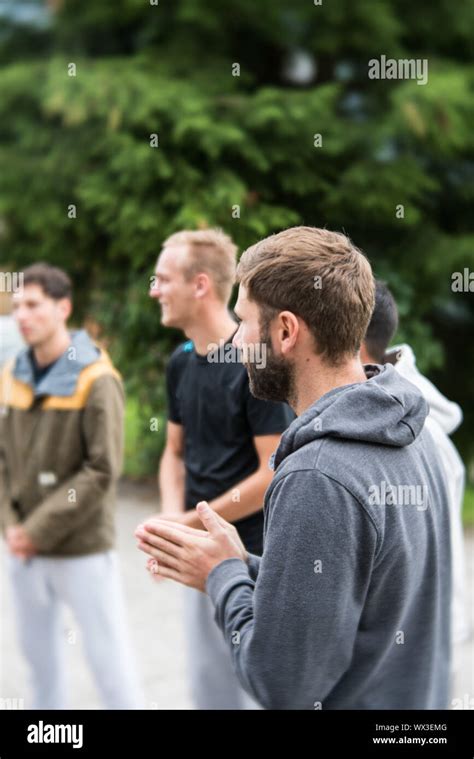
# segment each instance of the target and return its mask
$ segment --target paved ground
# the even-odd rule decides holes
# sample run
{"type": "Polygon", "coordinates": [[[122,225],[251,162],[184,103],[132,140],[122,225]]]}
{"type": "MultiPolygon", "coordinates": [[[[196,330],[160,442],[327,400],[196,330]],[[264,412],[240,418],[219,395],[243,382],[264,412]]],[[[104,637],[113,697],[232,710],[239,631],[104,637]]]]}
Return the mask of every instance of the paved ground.
{"type": "MultiPolygon", "coordinates": [[[[144,570],[145,556],[136,550],[132,531],[140,520],[157,510],[154,490],[144,487],[133,487],[125,484],[121,487],[118,509],[119,551],[130,626],[148,709],[192,709],[187,692],[183,651],[183,639],[180,618],[180,588],[171,582],[165,582],[155,585],[144,570]]],[[[13,623],[8,584],[2,570],[0,588],[0,698],[24,698],[24,708],[28,708],[28,693],[26,668],[19,652],[13,623]]],[[[71,708],[100,708],[100,703],[85,663],[78,634],[79,641],[73,645],[66,643],[72,695],[71,708]]],[[[457,707],[474,708],[474,636],[456,651],[458,673],[453,692],[457,707]]],[[[471,611],[474,606],[474,531],[466,536],[471,611]]],[[[67,612],[64,618],[65,642],[69,631],[76,629],[73,617],[67,612]]]]}

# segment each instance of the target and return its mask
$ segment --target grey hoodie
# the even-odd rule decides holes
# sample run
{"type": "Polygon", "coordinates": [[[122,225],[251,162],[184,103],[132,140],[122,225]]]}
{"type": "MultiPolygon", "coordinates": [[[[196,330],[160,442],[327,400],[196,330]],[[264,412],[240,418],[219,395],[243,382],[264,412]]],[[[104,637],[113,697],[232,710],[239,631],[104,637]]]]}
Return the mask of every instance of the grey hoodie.
{"type": "Polygon", "coordinates": [[[450,546],[448,501],[443,471],[431,436],[423,426],[429,408],[418,390],[390,366],[366,368],[368,381],[333,389],[305,410],[284,433],[274,459],[275,474],[264,499],[265,532],[263,557],[249,556],[248,564],[236,558],[223,561],[208,574],[207,590],[216,610],[215,618],[229,645],[235,669],[244,686],[263,706],[272,709],[445,709],[448,705],[450,634],[450,546]]]}

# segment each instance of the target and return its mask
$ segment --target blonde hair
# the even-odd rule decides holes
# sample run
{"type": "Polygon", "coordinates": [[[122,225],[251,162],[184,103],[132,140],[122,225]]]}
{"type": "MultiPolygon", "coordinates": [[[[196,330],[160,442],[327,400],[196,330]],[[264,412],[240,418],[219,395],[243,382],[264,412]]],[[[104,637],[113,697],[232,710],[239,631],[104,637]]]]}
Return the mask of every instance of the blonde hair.
{"type": "Polygon", "coordinates": [[[288,310],[297,315],[306,323],[314,338],[317,353],[323,355],[329,364],[338,365],[357,353],[364,338],[374,306],[374,281],[370,264],[360,250],[343,234],[312,227],[300,226],[291,228],[266,238],[247,249],[243,254],[237,268],[237,279],[248,289],[248,297],[261,307],[262,323],[267,323],[279,311],[288,310]]]}
{"type": "Polygon", "coordinates": [[[173,234],[165,240],[164,246],[185,245],[188,249],[183,271],[186,280],[192,279],[197,273],[204,272],[209,275],[214,285],[217,297],[226,304],[229,300],[235,279],[237,248],[229,236],[218,228],[199,230],[185,230],[173,234]]]}

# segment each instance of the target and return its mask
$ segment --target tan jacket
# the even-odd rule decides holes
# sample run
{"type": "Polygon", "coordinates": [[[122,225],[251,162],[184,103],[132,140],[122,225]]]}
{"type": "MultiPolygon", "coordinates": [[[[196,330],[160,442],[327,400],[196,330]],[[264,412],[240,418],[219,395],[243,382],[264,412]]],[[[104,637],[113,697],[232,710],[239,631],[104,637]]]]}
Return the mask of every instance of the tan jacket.
{"type": "Polygon", "coordinates": [[[115,488],[122,467],[124,394],[120,377],[105,352],[96,347],[84,331],[73,333],[71,346],[36,386],[28,350],[22,351],[14,362],[7,364],[0,377],[0,515],[3,529],[21,522],[40,554],[52,556],[75,556],[107,550],[113,546],[115,537],[114,522],[115,488]]]}

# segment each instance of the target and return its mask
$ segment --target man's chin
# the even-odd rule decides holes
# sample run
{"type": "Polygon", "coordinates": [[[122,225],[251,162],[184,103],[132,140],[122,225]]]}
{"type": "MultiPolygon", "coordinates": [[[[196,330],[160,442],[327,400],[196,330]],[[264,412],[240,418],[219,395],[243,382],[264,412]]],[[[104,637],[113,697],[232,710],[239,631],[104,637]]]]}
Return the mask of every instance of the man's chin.
{"type": "Polygon", "coordinates": [[[42,341],[36,339],[30,336],[30,337],[27,336],[23,334],[22,336],[24,342],[27,347],[33,349],[39,347],[42,343],[42,341]]]}
{"type": "Polygon", "coordinates": [[[282,402],[288,401],[285,397],[282,397],[282,392],[276,388],[265,384],[260,381],[255,383],[250,373],[249,376],[249,388],[252,395],[257,399],[265,401],[282,402]]]}
{"type": "Polygon", "coordinates": [[[161,322],[162,326],[172,328],[179,328],[179,326],[176,322],[171,316],[161,314],[161,322]]]}

